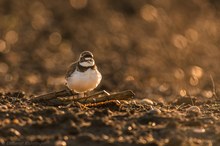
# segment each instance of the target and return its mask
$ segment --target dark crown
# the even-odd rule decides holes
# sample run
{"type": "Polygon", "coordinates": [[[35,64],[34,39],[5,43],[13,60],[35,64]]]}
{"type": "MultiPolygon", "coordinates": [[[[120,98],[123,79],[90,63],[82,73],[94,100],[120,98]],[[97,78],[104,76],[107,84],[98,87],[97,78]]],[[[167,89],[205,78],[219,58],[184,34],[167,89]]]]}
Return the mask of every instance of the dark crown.
{"type": "Polygon", "coordinates": [[[80,58],[83,57],[89,57],[93,58],[93,54],[89,51],[85,51],[80,54],[80,58]]]}

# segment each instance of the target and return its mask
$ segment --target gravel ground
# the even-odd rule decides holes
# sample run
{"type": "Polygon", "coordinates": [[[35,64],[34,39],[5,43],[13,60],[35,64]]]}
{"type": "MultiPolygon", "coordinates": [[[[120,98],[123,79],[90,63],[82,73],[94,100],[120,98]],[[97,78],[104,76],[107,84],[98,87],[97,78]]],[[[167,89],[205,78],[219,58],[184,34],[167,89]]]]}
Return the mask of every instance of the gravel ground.
{"type": "Polygon", "coordinates": [[[160,145],[173,146],[180,145],[184,146],[193,145],[216,146],[220,145],[219,99],[220,75],[219,63],[220,29],[220,2],[216,0],[190,0],[186,1],[168,0],[122,0],[118,1],[108,0],[65,0],[35,0],[31,1],[27,0],[18,1],[8,0],[0,0],[0,7],[0,145],[54,145],[58,146],[73,145],[89,145],[93,146],[110,145],[126,146],[145,145],[160,145]],[[136,94],[133,100],[107,103],[103,105],[85,108],[74,105],[48,105],[43,102],[35,103],[30,101],[34,96],[55,91],[63,90],[65,81],[64,77],[66,70],[70,63],[78,59],[79,54],[84,50],[88,50],[94,53],[96,63],[103,77],[102,82],[95,91],[104,90],[112,92],[131,90],[136,94]]]}

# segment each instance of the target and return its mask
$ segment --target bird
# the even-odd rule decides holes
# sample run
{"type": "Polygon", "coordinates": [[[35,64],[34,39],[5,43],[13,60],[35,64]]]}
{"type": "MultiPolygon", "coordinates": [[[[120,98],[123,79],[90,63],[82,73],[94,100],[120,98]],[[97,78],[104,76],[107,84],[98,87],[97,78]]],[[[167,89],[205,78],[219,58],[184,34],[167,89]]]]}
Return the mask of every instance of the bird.
{"type": "Polygon", "coordinates": [[[76,93],[78,93],[79,97],[84,97],[86,96],[84,95],[93,90],[100,84],[102,77],[102,76],[97,67],[95,63],[94,56],[90,51],[83,51],[80,55],[78,60],[70,65],[66,73],[65,80],[66,78],[66,84],[68,88],[72,91],[76,93]]]}

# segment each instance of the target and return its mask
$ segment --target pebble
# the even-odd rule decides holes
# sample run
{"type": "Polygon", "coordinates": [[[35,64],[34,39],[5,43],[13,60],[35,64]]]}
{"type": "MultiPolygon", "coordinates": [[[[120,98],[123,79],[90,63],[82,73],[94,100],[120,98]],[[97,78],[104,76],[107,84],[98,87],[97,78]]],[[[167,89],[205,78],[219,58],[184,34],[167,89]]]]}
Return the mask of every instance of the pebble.
{"type": "Polygon", "coordinates": [[[199,113],[197,114],[201,113],[201,111],[199,107],[197,106],[193,106],[189,107],[187,110],[186,108],[186,112],[190,114],[191,113],[199,113]]]}
{"type": "Polygon", "coordinates": [[[141,104],[154,105],[153,101],[149,99],[145,99],[147,98],[143,99],[140,101],[141,104]]]}
{"type": "Polygon", "coordinates": [[[203,128],[195,128],[194,127],[193,132],[198,133],[205,133],[207,131],[203,128]]]}
{"type": "Polygon", "coordinates": [[[160,109],[151,107],[151,111],[150,109],[149,114],[156,115],[157,115],[161,114],[161,110],[160,109]]]}
{"type": "Polygon", "coordinates": [[[13,119],[12,123],[13,121],[13,124],[17,125],[21,124],[20,123],[18,119],[13,119]]]}
{"type": "Polygon", "coordinates": [[[7,118],[3,120],[2,123],[3,125],[7,125],[11,123],[11,120],[8,118],[7,118]]]}
{"type": "Polygon", "coordinates": [[[8,109],[9,108],[5,105],[0,105],[0,111],[7,111],[8,109]]]}
{"type": "Polygon", "coordinates": [[[17,130],[13,128],[10,128],[8,134],[11,136],[19,136],[17,137],[21,136],[21,133],[17,130]]]}
{"type": "Polygon", "coordinates": [[[59,140],[55,142],[55,146],[67,146],[66,142],[62,140],[59,140]]]}

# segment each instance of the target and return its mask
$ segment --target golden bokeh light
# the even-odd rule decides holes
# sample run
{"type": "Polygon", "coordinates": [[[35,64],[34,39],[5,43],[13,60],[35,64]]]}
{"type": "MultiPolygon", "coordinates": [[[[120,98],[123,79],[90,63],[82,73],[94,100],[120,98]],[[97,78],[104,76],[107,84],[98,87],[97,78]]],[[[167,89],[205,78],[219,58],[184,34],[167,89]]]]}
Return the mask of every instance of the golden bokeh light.
{"type": "Polygon", "coordinates": [[[153,77],[151,79],[150,77],[149,83],[150,81],[150,86],[154,88],[156,88],[159,84],[158,79],[153,77]]]}
{"type": "Polygon", "coordinates": [[[202,95],[207,98],[212,98],[213,96],[213,92],[209,90],[204,90],[203,92],[202,90],[202,95]]]}
{"type": "Polygon", "coordinates": [[[81,9],[85,7],[86,7],[87,3],[87,0],[70,0],[70,3],[73,8],[77,9],[81,9]]]}
{"type": "Polygon", "coordinates": [[[126,75],[125,81],[134,81],[135,80],[134,76],[130,75],[128,75],[127,77],[126,75]]]}
{"type": "Polygon", "coordinates": [[[49,37],[49,40],[50,44],[55,45],[59,45],[61,43],[62,39],[62,38],[61,34],[57,32],[53,32],[49,37]]]}
{"type": "Polygon", "coordinates": [[[67,51],[67,53],[72,52],[71,50],[72,46],[71,46],[70,42],[62,42],[59,47],[60,50],[63,51],[67,51]]]}
{"type": "Polygon", "coordinates": [[[10,74],[6,74],[4,80],[7,82],[16,81],[18,77],[19,76],[13,76],[10,74]]]}
{"type": "Polygon", "coordinates": [[[168,90],[169,88],[169,84],[165,83],[164,83],[159,86],[159,90],[160,92],[164,92],[168,90]]]}
{"type": "Polygon", "coordinates": [[[185,75],[184,71],[180,68],[178,68],[174,70],[174,74],[175,78],[179,79],[179,80],[183,79],[185,75]]]}
{"type": "Polygon", "coordinates": [[[158,12],[156,8],[152,5],[148,4],[145,5],[141,8],[140,13],[141,16],[144,20],[149,22],[156,21],[156,20],[158,16],[158,12]]]}
{"type": "Polygon", "coordinates": [[[9,67],[6,63],[0,62],[0,73],[2,74],[6,74],[8,71],[9,67]]]}
{"type": "Polygon", "coordinates": [[[187,93],[185,89],[181,89],[179,92],[180,96],[184,97],[184,95],[185,97],[187,93]]]}
{"type": "Polygon", "coordinates": [[[202,25],[204,29],[209,35],[213,37],[217,37],[219,33],[219,26],[215,24],[217,23],[214,21],[205,20],[207,21],[203,22],[203,25],[202,25]]]}
{"type": "Polygon", "coordinates": [[[22,59],[20,55],[19,55],[13,51],[11,51],[11,52],[7,54],[7,60],[12,64],[15,66],[19,65],[22,59]]]}
{"type": "Polygon", "coordinates": [[[31,6],[29,10],[29,12],[31,16],[32,20],[31,18],[31,24],[33,28],[33,29],[38,30],[40,30],[44,28],[50,24],[52,15],[51,11],[50,11],[47,9],[46,8],[43,3],[42,3],[38,1],[36,2],[34,2],[31,6]]]}
{"type": "Polygon", "coordinates": [[[30,74],[26,76],[26,79],[29,84],[36,84],[40,82],[41,80],[41,76],[38,74],[33,74],[35,73],[31,74],[30,74]]]}
{"type": "Polygon", "coordinates": [[[51,58],[45,58],[44,60],[44,64],[45,68],[47,68],[49,70],[53,69],[55,67],[54,60],[51,58]]]}
{"type": "Polygon", "coordinates": [[[43,3],[39,1],[36,1],[32,3],[29,9],[29,13],[32,15],[38,14],[41,15],[44,13],[46,8],[45,7],[43,3]]]}
{"type": "Polygon", "coordinates": [[[179,49],[183,49],[187,47],[188,43],[186,38],[182,35],[178,34],[174,34],[176,35],[173,35],[172,41],[173,45],[179,49]]]}
{"type": "Polygon", "coordinates": [[[71,42],[61,42],[60,46],[59,44],[59,49],[62,54],[71,58],[75,57],[74,56],[74,54],[72,50],[71,51],[72,47],[70,43],[71,42]]]}
{"type": "Polygon", "coordinates": [[[201,67],[197,66],[193,66],[191,70],[191,73],[193,77],[200,78],[203,76],[203,69],[201,67]]]}
{"type": "Polygon", "coordinates": [[[32,27],[37,30],[39,30],[43,28],[46,24],[47,19],[46,21],[45,18],[43,16],[39,15],[35,15],[33,18],[31,24],[32,22],[32,27]]]}
{"type": "Polygon", "coordinates": [[[54,85],[52,86],[57,85],[64,84],[65,82],[65,78],[64,80],[63,76],[59,76],[61,77],[49,77],[47,80],[47,85],[54,85]]]}
{"type": "Polygon", "coordinates": [[[187,29],[185,33],[185,35],[188,41],[195,42],[197,41],[199,36],[198,32],[194,29],[190,29],[192,28],[188,29],[187,29]]]}
{"type": "Polygon", "coordinates": [[[199,79],[197,77],[193,76],[189,78],[191,79],[189,81],[190,85],[195,86],[197,86],[199,82],[199,79]]]}
{"type": "Polygon", "coordinates": [[[110,42],[109,38],[106,37],[101,34],[97,34],[95,42],[96,45],[102,47],[100,48],[104,48],[107,47],[111,45],[110,42]]]}
{"type": "Polygon", "coordinates": [[[12,30],[11,30],[7,32],[5,36],[5,39],[7,43],[11,44],[15,44],[18,40],[18,33],[16,31],[12,30]]]}
{"type": "Polygon", "coordinates": [[[4,52],[6,49],[6,42],[4,40],[0,40],[0,52],[4,52]]]}
{"type": "Polygon", "coordinates": [[[121,13],[118,13],[112,12],[110,18],[109,17],[110,24],[109,22],[109,27],[113,32],[117,32],[120,31],[120,32],[124,30],[125,28],[125,23],[126,25],[125,18],[121,13]]]}
{"type": "MultiPolygon", "coordinates": [[[[200,2],[193,0],[190,6],[185,1],[178,3],[171,0],[163,1],[141,1],[143,2],[121,1],[116,2],[110,1],[67,0],[69,1],[57,1],[53,3],[46,1],[37,1],[21,3],[14,1],[10,1],[11,9],[6,9],[0,12],[1,21],[0,26],[2,33],[0,40],[1,70],[1,75],[5,74],[4,81],[6,77],[16,84],[16,80],[23,80],[29,84],[37,84],[37,71],[46,75],[39,78],[39,81],[52,86],[54,84],[52,80],[65,74],[66,67],[72,62],[77,60],[81,51],[88,50],[94,53],[97,65],[103,75],[109,77],[109,80],[103,79],[103,84],[100,88],[106,87],[111,89],[116,85],[122,89],[121,80],[125,81],[128,89],[131,81],[134,85],[135,90],[140,91],[142,87],[144,94],[146,89],[152,92],[160,90],[155,94],[163,92],[174,92],[179,94],[181,88],[182,96],[184,92],[197,94],[198,92],[190,91],[206,87],[206,81],[210,81],[207,77],[207,72],[211,72],[215,78],[216,85],[218,85],[218,66],[219,52],[220,22],[216,16],[218,11],[212,8],[208,1],[202,1],[200,2]],[[27,71],[27,80],[19,73],[27,71]],[[49,74],[55,74],[55,77],[48,79],[49,74]],[[14,77],[18,71],[18,77],[14,77]],[[22,65],[22,69],[18,68],[22,65]]],[[[207,92],[202,95],[209,97],[211,93],[207,92]]]]}

